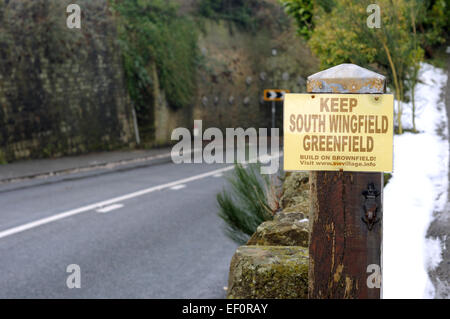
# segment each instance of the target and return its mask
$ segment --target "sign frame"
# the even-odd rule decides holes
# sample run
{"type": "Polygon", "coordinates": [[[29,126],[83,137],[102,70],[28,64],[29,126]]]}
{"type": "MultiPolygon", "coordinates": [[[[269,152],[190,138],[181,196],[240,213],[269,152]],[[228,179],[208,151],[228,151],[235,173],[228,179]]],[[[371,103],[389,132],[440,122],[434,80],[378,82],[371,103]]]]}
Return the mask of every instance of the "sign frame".
{"type": "Polygon", "coordinates": [[[394,103],[394,94],[370,94],[304,93],[302,94],[287,94],[284,103],[284,167],[286,171],[336,171],[359,172],[393,172],[394,103]]]}

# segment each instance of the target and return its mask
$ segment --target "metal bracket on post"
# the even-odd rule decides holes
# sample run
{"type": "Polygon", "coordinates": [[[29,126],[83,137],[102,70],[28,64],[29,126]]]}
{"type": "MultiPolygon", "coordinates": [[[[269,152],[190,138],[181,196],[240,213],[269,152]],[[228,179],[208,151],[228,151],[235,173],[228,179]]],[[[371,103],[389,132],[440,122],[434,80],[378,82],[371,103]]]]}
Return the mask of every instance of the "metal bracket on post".
{"type": "Polygon", "coordinates": [[[374,183],[369,183],[367,190],[363,190],[362,194],[365,198],[364,209],[364,214],[361,218],[363,222],[367,225],[369,232],[374,228],[372,227],[382,219],[378,215],[378,209],[377,198],[381,193],[375,188],[374,183]]]}

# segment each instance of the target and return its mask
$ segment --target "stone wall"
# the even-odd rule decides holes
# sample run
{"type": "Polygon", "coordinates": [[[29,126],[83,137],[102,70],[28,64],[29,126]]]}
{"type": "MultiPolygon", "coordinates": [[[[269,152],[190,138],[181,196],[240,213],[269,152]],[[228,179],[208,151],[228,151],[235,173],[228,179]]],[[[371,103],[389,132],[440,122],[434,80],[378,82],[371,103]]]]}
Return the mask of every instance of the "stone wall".
{"type": "MultiPolygon", "coordinates": [[[[194,111],[194,118],[204,120],[203,127],[216,127],[223,128],[240,126],[245,127],[271,127],[271,102],[263,102],[263,90],[272,88],[285,89],[298,93],[305,92],[305,77],[315,69],[316,61],[305,44],[296,36],[293,28],[279,25],[269,25],[256,32],[244,31],[226,21],[217,21],[205,20],[205,31],[201,35],[199,41],[199,47],[202,57],[202,65],[199,71],[199,86],[194,111]],[[272,50],[277,50],[274,56],[272,50]]],[[[277,127],[282,127],[282,103],[277,101],[277,127]]]]}
{"type": "Polygon", "coordinates": [[[245,245],[238,248],[231,261],[227,291],[227,298],[246,299],[278,298],[282,299],[291,298],[297,298],[304,299],[308,297],[309,239],[309,218],[310,205],[308,173],[301,172],[287,173],[283,186],[283,195],[280,200],[281,212],[277,212],[272,221],[263,222],[245,245]]]}
{"type": "Polygon", "coordinates": [[[152,144],[154,146],[163,146],[171,143],[171,137],[172,131],[178,127],[184,127],[188,128],[192,126],[192,109],[189,108],[175,109],[169,106],[167,101],[165,92],[161,89],[155,67],[152,65],[153,74],[152,78],[153,86],[153,101],[154,123],[154,138],[152,144]]]}
{"type": "MultiPolygon", "coordinates": [[[[36,0],[32,1],[14,0],[0,0],[0,163],[30,158],[53,157],[134,146],[135,140],[131,101],[127,91],[117,33],[117,25],[106,0],[36,0]],[[66,28],[66,8],[69,3],[78,3],[82,9],[82,30],[66,28]]],[[[271,88],[289,89],[293,92],[303,92],[305,88],[305,77],[315,71],[317,62],[295,32],[276,0],[264,0],[273,5],[271,10],[258,12],[267,22],[258,31],[245,30],[228,21],[213,20],[199,17],[196,11],[197,0],[177,1],[181,3],[180,14],[189,14],[198,21],[199,31],[198,47],[201,55],[198,65],[198,79],[194,102],[191,107],[175,109],[168,105],[165,92],[160,87],[155,67],[153,86],[149,95],[148,114],[137,114],[143,145],[147,147],[171,144],[171,131],[179,126],[192,129],[194,119],[204,120],[203,128],[216,127],[223,129],[230,127],[271,127],[271,104],[262,100],[263,90],[271,88]],[[272,54],[273,48],[277,53],[276,57],[272,54]]],[[[282,128],[282,103],[277,103],[277,126],[282,128]]]]}
{"type": "MultiPolygon", "coordinates": [[[[263,102],[263,89],[278,88],[298,93],[305,92],[306,77],[317,70],[318,63],[307,46],[295,33],[295,29],[276,0],[265,0],[273,10],[257,12],[267,22],[258,30],[254,31],[242,29],[235,24],[225,20],[213,20],[196,16],[200,28],[198,43],[200,58],[198,68],[197,89],[194,102],[191,110],[175,110],[169,106],[163,98],[164,92],[159,89],[155,91],[155,145],[170,144],[170,134],[173,129],[180,126],[192,129],[194,120],[203,120],[203,129],[210,127],[217,127],[223,130],[229,127],[271,127],[271,102],[263,102]],[[275,48],[277,55],[272,55],[275,48]]],[[[180,12],[184,14],[194,14],[198,0],[177,0],[180,4],[180,12]]],[[[282,128],[282,103],[277,101],[277,126],[282,128]]]]}
{"type": "Polygon", "coordinates": [[[121,56],[116,40],[116,28],[107,4],[106,0],[89,1],[47,0],[24,1],[20,0],[0,0],[0,154],[4,161],[79,153],[128,146],[134,142],[134,133],[130,101],[125,87],[121,56]],[[82,30],[66,28],[66,8],[69,3],[78,3],[82,8],[82,30]]]}

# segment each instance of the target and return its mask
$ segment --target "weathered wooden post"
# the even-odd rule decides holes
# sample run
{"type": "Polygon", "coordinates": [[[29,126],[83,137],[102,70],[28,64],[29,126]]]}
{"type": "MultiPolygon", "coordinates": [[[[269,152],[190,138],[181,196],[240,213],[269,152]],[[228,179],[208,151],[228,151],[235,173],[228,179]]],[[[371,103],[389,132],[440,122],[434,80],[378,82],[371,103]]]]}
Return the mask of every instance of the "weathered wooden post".
{"type": "Polygon", "coordinates": [[[393,118],[389,114],[393,109],[393,97],[385,94],[385,77],[381,75],[352,64],[343,64],[309,76],[307,83],[307,91],[312,94],[287,95],[285,105],[285,170],[310,170],[311,207],[310,211],[309,282],[309,298],[380,298],[381,272],[383,171],[392,171],[392,158],[393,118]],[[293,160],[291,150],[286,153],[286,144],[295,142],[301,150],[294,156],[301,158],[293,160]],[[307,129],[307,116],[314,113],[317,121],[307,129]],[[301,113],[297,118],[294,109],[301,113]]]}

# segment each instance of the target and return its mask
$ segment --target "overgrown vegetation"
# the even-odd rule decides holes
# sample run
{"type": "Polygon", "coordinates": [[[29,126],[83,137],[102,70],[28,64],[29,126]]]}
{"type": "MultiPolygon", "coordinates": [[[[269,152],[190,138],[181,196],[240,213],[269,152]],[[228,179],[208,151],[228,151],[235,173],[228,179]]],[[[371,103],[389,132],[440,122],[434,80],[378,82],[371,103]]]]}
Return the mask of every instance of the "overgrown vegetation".
{"type": "Polygon", "coordinates": [[[193,21],[188,17],[178,15],[178,8],[172,1],[160,0],[109,0],[118,20],[120,42],[124,57],[124,66],[127,78],[128,90],[135,104],[138,115],[144,115],[151,112],[149,105],[153,96],[153,86],[156,79],[164,91],[168,102],[174,108],[188,107],[192,104],[196,85],[196,66],[198,57],[197,42],[197,30],[193,21]]]}
{"type": "Polygon", "coordinates": [[[276,25],[282,28],[289,26],[289,22],[287,17],[279,7],[267,1],[261,0],[200,0],[198,6],[198,12],[200,16],[216,20],[223,20],[232,22],[239,27],[248,31],[255,32],[263,26],[276,25]]]}
{"type": "Polygon", "coordinates": [[[199,12],[202,16],[213,19],[219,19],[231,21],[247,29],[255,29],[258,22],[253,13],[256,7],[259,6],[261,1],[255,0],[201,0],[199,4],[199,12]]]}
{"type": "Polygon", "coordinates": [[[398,103],[397,108],[397,129],[399,134],[403,132],[401,120],[402,110],[402,102],[409,99],[405,92],[410,92],[413,106],[413,130],[415,130],[415,114],[414,87],[417,82],[418,71],[421,62],[425,56],[432,57],[434,48],[443,44],[447,35],[449,9],[444,0],[431,1],[421,0],[381,0],[377,2],[381,9],[381,28],[368,28],[366,23],[369,15],[366,8],[374,1],[366,0],[359,1],[343,0],[280,0],[290,15],[294,17],[300,35],[307,39],[314,53],[319,57],[322,67],[326,68],[343,63],[354,63],[364,67],[373,68],[382,73],[387,74],[393,86],[398,103]]]}
{"type": "Polygon", "coordinates": [[[326,12],[330,12],[333,5],[333,0],[280,0],[280,2],[284,8],[287,14],[291,16],[295,19],[297,26],[297,32],[299,35],[309,41],[314,29],[314,8],[318,6],[326,12]]]}
{"type": "Polygon", "coordinates": [[[272,220],[275,213],[278,209],[279,197],[280,196],[268,176],[260,174],[260,164],[251,164],[246,168],[240,164],[235,164],[235,169],[232,176],[228,178],[231,188],[223,191],[217,195],[217,199],[219,207],[219,215],[226,223],[226,234],[233,240],[239,244],[245,244],[261,223],[265,221],[272,220]]]}
{"type": "Polygon", "coordinates": [[[4,152],[1,149],[0,152],[0,165],[3,165],[8,163],[5,156],[4,152]]]}

